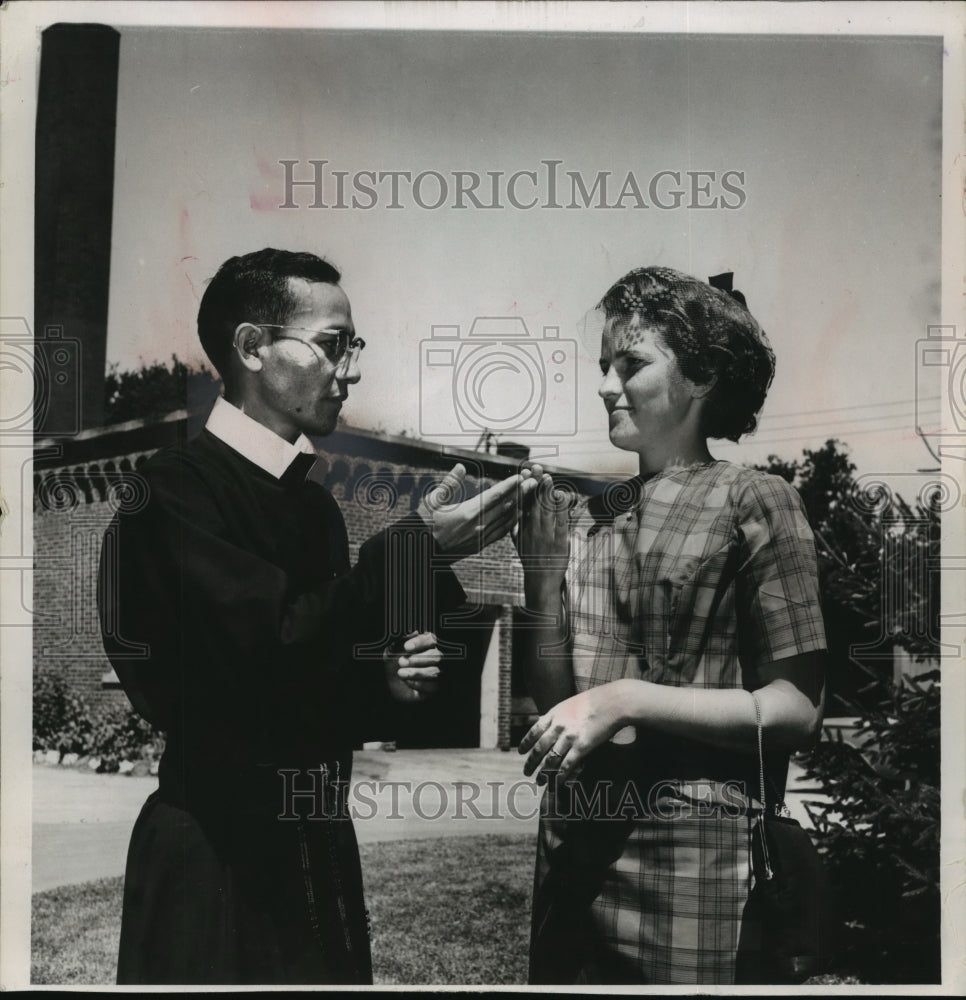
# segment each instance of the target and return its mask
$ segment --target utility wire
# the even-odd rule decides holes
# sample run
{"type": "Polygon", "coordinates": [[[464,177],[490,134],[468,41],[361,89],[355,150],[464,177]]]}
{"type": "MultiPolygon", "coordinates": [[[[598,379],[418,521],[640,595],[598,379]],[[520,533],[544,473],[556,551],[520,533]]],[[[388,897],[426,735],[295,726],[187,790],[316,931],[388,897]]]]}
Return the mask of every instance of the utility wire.
{"type": "Polygon", "coordinates": [[[771,414],[775,417],[811,416],[822,413],[839,412],[853,410],[904,405],[911,405],[915,403],[932,402],[941,402],[941,396],[930,396],[917,399],[910,399],[862,404],[855,404],[847,406],[771,414]]]}

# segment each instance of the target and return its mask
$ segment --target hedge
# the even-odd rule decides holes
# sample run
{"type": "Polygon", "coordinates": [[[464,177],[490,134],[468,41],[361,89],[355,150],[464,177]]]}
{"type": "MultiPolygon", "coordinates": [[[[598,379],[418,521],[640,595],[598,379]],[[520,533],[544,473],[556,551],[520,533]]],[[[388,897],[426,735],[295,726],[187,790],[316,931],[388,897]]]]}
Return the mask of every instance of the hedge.
{"type": "Polygon", "coordinates": [[[61,759],[68,754],[100,759],[99,771],[116,772],[122,761],[136,762],[141,761],[154,762],[160,758],[164,747],[163,734],[153,728],[128,705],[120,703],[105,703],[92,708],[84,698],[73,690],[62,674],[41,672],[34,678],[33,701],[33,750],[56,751],[61,759]]]}
{"type": "Polygon", "coordinates": [[[821,741],[807,760],[806,778],[817,779],[829,801],[805,803],[813,823],[814,835],[837,892],[841,932],[837,971],[855,974],[865,983],[936,983],[940,981],[940,819],[940,691],[938,669],[889,687],[879,707],[857,712],[860,722],[854,746],[842,741],[821,741]]]}

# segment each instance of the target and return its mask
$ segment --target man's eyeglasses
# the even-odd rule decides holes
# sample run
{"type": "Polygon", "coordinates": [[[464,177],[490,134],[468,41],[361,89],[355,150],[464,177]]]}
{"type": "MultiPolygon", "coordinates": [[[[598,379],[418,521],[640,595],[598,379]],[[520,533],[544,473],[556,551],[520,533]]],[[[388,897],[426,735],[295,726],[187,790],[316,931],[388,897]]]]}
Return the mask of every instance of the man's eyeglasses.
{"type": "Polygon", "coordinates": [[[310,347],[319,356],[320,350],[328,362],[338,366],[350,358],[355,361],[365,346],[365,339],[356,337],[348,331],[342,330],[332,333],[294,326],[293,325],[263,324],[255,324],[261,328],[298,330],[312,334],[316,338],[321,337],[325,338],[321,345],[314,340],[305,340],[300,338],[275,335],[275,340],[285,340],[296,341],[310,347]]]}

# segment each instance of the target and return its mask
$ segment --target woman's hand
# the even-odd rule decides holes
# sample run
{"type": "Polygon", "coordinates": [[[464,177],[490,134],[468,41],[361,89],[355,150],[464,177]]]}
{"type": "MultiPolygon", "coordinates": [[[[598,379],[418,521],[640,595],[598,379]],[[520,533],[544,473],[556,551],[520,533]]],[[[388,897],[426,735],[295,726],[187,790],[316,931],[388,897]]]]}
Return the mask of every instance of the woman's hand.
{"type": "Polygon", "coordinates": [[[437,639],[433,633],[419,633],[413,632],[404,639],[401,650],[397,645],[386,650],[386,676],[390,693],[396,700],[409,703],[421,701],[435,692],[438,686],[439,666],[442,656],[437,646],[437,639]]]}
{"type": "Polygon", "coordinates": [[[555,488],[551,476],[537,464],[528,471],[536,486],[526,498],[519,527],[513,536],[525,573],[529,578],[538,577],[558,586],[564,579],[569,553],[569,512],[570,504],[568,496],[555,488]]]}
{"type": "Polygon", "coordinates": [[[559,703],[537,720],[520,743],[519,753],[528,754],[523,771],[528,777],[540,768],[536,778],[538,784],[546,783],[549,774],[556,772],[563,779],[575,777],[582,770],[588,754],[608,740],[627,723],[626,713],[628,680],[619,680],[588,689],[559,703]]]}

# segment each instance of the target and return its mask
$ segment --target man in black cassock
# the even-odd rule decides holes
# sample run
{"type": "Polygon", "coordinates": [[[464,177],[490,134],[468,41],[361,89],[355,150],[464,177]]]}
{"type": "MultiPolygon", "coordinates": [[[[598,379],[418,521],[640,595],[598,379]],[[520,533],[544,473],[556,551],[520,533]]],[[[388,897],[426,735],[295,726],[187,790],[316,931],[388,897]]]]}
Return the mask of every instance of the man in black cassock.
{"type": "Polygon", "coordinates": [[[198,316],[199,339],[225,384],[202,433],[185,444],[158,452],[142,468],[144,495],[116,517],[105,538],[100,567],[99,605],[105,648],[134,707],[167,735],[157,791],[148,798],[134,827],[127,862],[118,968],[118,984],[370,984],[370,948],[357,845],[345,802],[354,747],[367,738],[385,737],[391,699],[416,702],[431,691],[440,657],[430,620],[466,598],[448,564],[504,535],[517,520],[519,498],[535,485],[525,472],[459,504],[444,504],[446,490],[457,489],[465,473],[460,465],[447,475],[436,499],[362,544],[356,565],[350,566],[345,520],[328,490],[307,476],[315,455],[307,436],[332,433],[349,386],[358,382],[360,349],[338,270],[312,254],[265,250],[228,260],[205,289],[198,316]],[[355,655],[362,648],[386,648],[384,660],[355,655]],[[131,659],[133,643],[144,644],[146,655],[131,659]]]}

